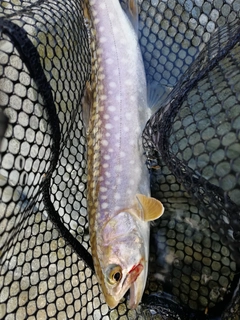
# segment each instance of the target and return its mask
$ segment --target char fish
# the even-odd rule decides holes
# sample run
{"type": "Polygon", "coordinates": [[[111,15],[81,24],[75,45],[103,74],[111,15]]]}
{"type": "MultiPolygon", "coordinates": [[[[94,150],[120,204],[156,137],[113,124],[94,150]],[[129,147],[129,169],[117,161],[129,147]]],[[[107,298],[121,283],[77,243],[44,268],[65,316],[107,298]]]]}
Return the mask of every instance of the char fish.
{"type": "Polygon", "coordinates": [[[85,6],[85,17],[88,25],[91,48],[91,79],[87,86],[84,101],[84,119],[88,119],[87,132],[87,159],[88,177],[87,200],[91,249],[97,277],[107,303],[111,309],[117,305],[130,287],[130,308],[135,308],[141,300],[145,286],[148,272],[149,244],[149,221],[159,218],[162,214],[164,209],[160,201],[150,197],[150,191],[149,174],[145,162],[141,138],[143,129],[150,115],[147,104],[147,94],[145,73],[136,31],[134,27],[137,23],[138,14],[136,1],[128,1],[128,12],[124,12],[118,0],[90,0],[85,6]]]}

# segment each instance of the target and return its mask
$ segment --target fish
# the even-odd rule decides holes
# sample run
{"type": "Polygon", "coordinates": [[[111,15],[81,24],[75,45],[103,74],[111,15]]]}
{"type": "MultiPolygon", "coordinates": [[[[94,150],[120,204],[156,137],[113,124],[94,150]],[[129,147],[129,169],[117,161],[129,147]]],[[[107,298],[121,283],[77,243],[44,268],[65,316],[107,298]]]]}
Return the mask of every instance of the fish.
{"type": "Polygon", "coordinates": [[[84,10],[84,15],[89,34],[91,54],[91,78],[87,84],[83,102],[83,117],[86,124],[87,154],[87,204],[91,251],[96,275],[108,306],[113,309],[118,305],[126,293],[130,288],[129,308],[135,309],[140,302],[145,288],[148,272],[150,221],[157,219],[163,214],[164,208],[161,202],[150,195],[150,181],[149,174],[145,161],[142,143],[142,132],[151,112],[148,109],[146,77],[136,29],[138,14],[137,1],[129,0],[126,12],[121,6],[118,0],[91,0],[86,3],[84,10]]]}

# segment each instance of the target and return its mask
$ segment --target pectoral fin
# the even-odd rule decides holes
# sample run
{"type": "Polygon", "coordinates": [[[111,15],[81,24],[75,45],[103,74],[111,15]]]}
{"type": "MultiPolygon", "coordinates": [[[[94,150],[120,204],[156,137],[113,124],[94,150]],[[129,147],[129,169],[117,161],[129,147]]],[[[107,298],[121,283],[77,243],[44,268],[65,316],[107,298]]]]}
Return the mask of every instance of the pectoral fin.
{"type": "Polygon", "coordinates": [[[164,212],[164,208],[161,202],[158,200],[154,198],[145,196],[146,195],[141,194],[137,194],[136,196],[142,208],[144,220],[147,221],[152,221],[158,219],[164,212]]]}

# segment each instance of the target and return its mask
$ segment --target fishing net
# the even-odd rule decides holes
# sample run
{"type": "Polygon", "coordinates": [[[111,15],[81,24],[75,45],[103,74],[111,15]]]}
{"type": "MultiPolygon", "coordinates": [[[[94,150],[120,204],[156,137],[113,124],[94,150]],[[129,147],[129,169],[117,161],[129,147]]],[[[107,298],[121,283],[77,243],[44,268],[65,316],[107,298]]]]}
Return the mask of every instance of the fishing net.
{"type": "Polygon", "coordinates": [[[146,125],[143,135],[147,164],[150,170],[152,194],[163,202],[166,210],[163,216],[151,226],[149,275],[143,302],[136,310],[129,310],[125,300],[113,310],[108,309],[94,274],[90,252],[86,203],[86,140],[82,121],[81,100],[90,72],[90,59],[87,30],[84,25],[82,1],[7,0],[0,3],[0,175],[0,319],[218,319],[239,319],[240,291],[239,287],[240,255],[239,251],[240,231],[239,209],[240,201],[240,121],[239,86],[240,74],[239,19],[240,1],[203,1],[199,0],[139,1],[139,39],[144,60],[151,99],[158,103],[159,110],[146,125]]]}

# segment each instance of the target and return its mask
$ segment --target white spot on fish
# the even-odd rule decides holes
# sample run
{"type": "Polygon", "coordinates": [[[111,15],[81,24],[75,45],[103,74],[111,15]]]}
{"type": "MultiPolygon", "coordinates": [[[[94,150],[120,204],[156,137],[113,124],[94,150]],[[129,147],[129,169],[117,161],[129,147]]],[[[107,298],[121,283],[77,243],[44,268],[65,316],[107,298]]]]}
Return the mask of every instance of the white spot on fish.
{"type": "Polygon", "coordinates": [[[103,166],[103,168],[108,168],[109,166],[109,164],[108,163],[104,163],[103,166]]]}
{"type": "Polygon", "coordinates": [[[100,190],[100,192],[106,192],[108,189],[106,187],[102,187],[101,185],[100,190]]]}
{"type": "Polygon", "coordinates": [[[108,207],[108,203],[105,202],[101,204],[101,208],[104,209],[106,209],[108,207]]]}
{"type": "Polygon", "coordinates": [[[126,156],[126,153],[122,151],[120,153],[120,157],[122,157],[122,158],[126,156]]]}
{"type": "Polygon", "coordinates": [[[105,37],[100,37],[99,42],[101,43],[105,43],[107,40],[107,38],[105,37]]]}
{"type": "Polygon", "coordinates": [[[110,118],[111,117],[107,114],[104,114],[103,116],[104,120],[105,118],[106,120],[110,118]]]}
{"type": "Polygon", "coordinates": [[[107,140],[102,140],[101,143],[103,146],[108,146],[108,144],[109,144],[107,140]]]}
{"type": "Polygon", "coordinates": [[[114,193],[114,199],[116,200],[120,200],[121,198],[121,197],[120,193],[116,193],[115,195],[114,193]]]}
{"type": "Polygon", "coordinates": [[[106,129],[112,129],[113,126],[111,125],[113,124],[107,123],[105,126],[106,129]]]}
{"type": "Polygon", "coordinates": [[[129,182],[130,185],[134,185],[135,183],[136,182],[132,179],[130,179],[129,182]]]}
{"type": "Polygon", "coordinates": [[[105,95],[101,95],[100,98],[102,101],[106,100],[107,98],[107,96],[105,95]]]}
{"type": "Polygon", "coordinates": [[[105,9],[106,7],[106,6],[104,2],[99,5],[99,6],[101,9],[105,9]]]}
{"type": "Polygon", "coordinates": [[[102,80],[106,77],[105,76],[102,72],[101,74],[99,74],[98,78],[100,79],[98,80],[102,80]]]}
{"type": "Polygon", "coordinates": [[[123,128],[124,132],[129,132],[129,127],[126,126],[123,128]]]}
{"type": "Polygon", "coordinates": [[[96,50],[97,54],[97,55],[101,55],[103,51],[101,48],[99,48],[96,50]]]}
{"type": "Polygon", "coordinates": [[[109,106],[108,108],[110,112],[115,112],[116,111],[116,107],[114,106],[109,106]]]}
{"type": "Polygon", "coordinates": [[[117,87],[115,86],[117,86],[115,82],[110,82],[109,85],[110,87],[115,88],[117,87]]]}
{"type": "Polygon", "coordinates": [[[110,160],[110,156],[108,155],[104,155],[103,159],[104,158],[106,160],[110,160]]]}
{"type": "MultiPolygon", "coordinates": [[[[95,18],[94,21],[95,24],[97,24],[101,21],[100,20],[99,18],[95,18]]],[[[97,13],[96,10],[93,10],[92,13],[94,17],[98,14],[97,13]]]]}
{"type": "Polygon", "coordinates": [[[120,177],[116,179],[116,183],[119,184],[121,184],[122,180],[120,177]]]}

